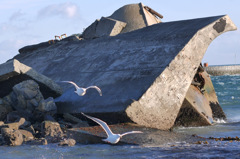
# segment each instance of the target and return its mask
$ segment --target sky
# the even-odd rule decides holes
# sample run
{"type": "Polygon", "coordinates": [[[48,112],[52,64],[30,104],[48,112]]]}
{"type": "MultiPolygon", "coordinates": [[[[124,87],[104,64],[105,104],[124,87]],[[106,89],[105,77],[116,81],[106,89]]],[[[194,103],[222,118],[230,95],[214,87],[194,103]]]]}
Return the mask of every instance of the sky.
{"type": "MultiPolygon", "coordinates": [[[[117,9],[127,4],[137,3],[141,2],[150,7],[164,16],[162,22],[178,21],[181,20],[223,15],[228,14],[236,26],[240,29],[240,12],[239,8],[240,4],[240,0],[203,0],[199,1],[187,0],[144,0],[140,1],[134,0],[123,0],[119,1],[101,0],[102,1],[84,0],[0,0],[0,64],[3,63],[17,55],[19,49],[25,46],[47,41],[54,38],[55,35],[67,34],[67,36],[74,34],[80,33],[97,19],[111,15],[117,9]]],[[[240,30],[225,33],[216,38],[210,45],[206,52],[202,61],[204,63],[206,62],[210,65],[240,64],[240,30]]]]}

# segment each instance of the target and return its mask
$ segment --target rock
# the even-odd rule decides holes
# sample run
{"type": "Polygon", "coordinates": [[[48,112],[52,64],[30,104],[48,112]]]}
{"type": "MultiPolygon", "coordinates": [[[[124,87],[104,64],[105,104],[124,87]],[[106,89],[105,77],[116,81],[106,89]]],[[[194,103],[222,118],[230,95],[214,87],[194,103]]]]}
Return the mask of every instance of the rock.
{"type": "Polygon", "coordinates": [[[2,121],[0,121],[0,126],[4,125],[4,122],[2,121]]]}
{"type": "Polygon", "coordinates": [[[17,111],[13,111],[7,114],[7,121],[8,123],[13,122],[14,122],[19,119],[21,118],[19,113],[17,111]]]}
{"type": "Polygon", "coordinates": [[[4,106],[0,105],[0,120],[5,120],[6,116],[7,116],[8,112],[7,110],[4,106]]]}
{"type": "Polygon", "coordinates": [[[56,122],[56,121],[51,115],[47,114],[45,114],[44,117],[44,121],[49,121],[56,122]]]}
{"type": "Polygon", "coordinates": [[[56,113],[57,109],[56,105],[55,104],[54,99],[51,97],[47,98],[46,100],[42,100],[39,104],[37,108],[39,111],[44,112],[51,112],[49,111],[55,112],[54,115],[56,113]]]}
{"type": "Polygon", "coordinates": [[[0,126],[0,130],[3,128],[8,128],[16,130],[20,129],[19,128],[19,123],[17,122],[13,123],[4,124],[0,126]]]}
{"type": "Polygon", "coordinates": [[[48,141],[52,142],[56,142],[60,141],[63,136],[64,136],[63,131],[62,131],[60,126],[59,123],[55,122],[47,121],[45,121],[41,123],[41,131],[42,137],[45,137],[48,141]]]}
{"type": "Polygon", "coordinates": [[[27,144],[30,145],[47,145],[48,143],[46,139],[44,138],[39,138],[41,139],[31,140],[27,141],[27,144]]]}
{"type": "Polygon", "coordinates": [[[4,100],[0,98],[0,120],[5,120],[6,118],[8,113],[12,111],[12,109],[11,105],[7,104],[4,100]]]}
{"type": "Polygon", "coordinates": [[[1,131],[2,137],[5,144],[12,146],[17,146],[22,145],[23,141],[23,136],[19,130],[15,130],[10,128],[2,128],[1,131]]]}
{"type": "Polygon", "coordinates": [[[38,104],[36,106],[35,102],[32,102],[34,98],[37,103],[39,103],[44,99],[39,89],[39,86],[35,81],[31,80],[27,80],[18,84],[13,87],[13,91],[16,95],[17,101],[17,105],[13,106],[14,108],[19,107],[19,108],[27,111],[30,113],[32,113],[36,108],[36,107],[38,104]]]}
{"type": "Polygon", "coordinates": [[[31,122],[25,120],[25,118],[21,118],[18,120],[15,121],[19,123],[19,128],[23,128],[31,126],[31,122]]]}
{"type": "Polygon", "coordinates": [[[28,131],[35,135],[36,133],[34,127],[31,125],[27,127],[21,127],[21,129],[28,131]]]}
{"type": "Polygon", "coordinates": [[[26,130],[19,129],[20,132],[23,136],[23,141],[26,142],[32,140],[34,140],[34,137],[32,133],[26,130]]]}
{"type": "Polygon", "coordinates": [[[57,144],[60,146],[74,146],[76,143],[77,142],[73,139],[65,139],[59,142],[61,143],[57,144]]]}
{"type": "Polygon", "coordinates": [[[86,126],[89,126],[87,122],[83,121],[76,117],[68,113],[64,113],[63,116],[66,121],[69,121],[75,123],[79,123],[77,124],[84,126],[82,127],[86,126]]]}
{"type": "MultiPolygon", "coordinates": [[[[60,86],[59,86],[53,81],[49,78],[37,72],[33,69],[24,64],[20,63],[18,60],[14,59],[14,60],[9,61],[0,65],[0,89],[1,87],[0,94],[0,98],[7,96],[12,90],[13,86],[23,81],[28,80],[33,80],[38,83],[40,90],[45,98],[52,97],[57,97],[62,94],[62,90],[60,86]]],[[[29,87],[25,86],[24,88],[31,88],[26,90],[20,90],[18,89],[17,88],[18,92],[24,93],[23,96],[28,99],[33,97],[37,92],[38,91],[34,90],[34,86],[29,87]]],[[[33,105],[34,101],[31,101],[32,103],[33,105]]]]}

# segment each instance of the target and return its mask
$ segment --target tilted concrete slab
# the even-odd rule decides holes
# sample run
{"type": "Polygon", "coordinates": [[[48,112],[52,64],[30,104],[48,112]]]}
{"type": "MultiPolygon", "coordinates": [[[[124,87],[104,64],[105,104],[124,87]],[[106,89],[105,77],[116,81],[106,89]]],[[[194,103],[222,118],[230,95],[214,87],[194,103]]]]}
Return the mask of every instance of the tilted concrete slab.
{"type": "Polygon", "coordinates": [[[64,83],[61,85],[65,91],[63,95],[56,100],[59,113],[78,113],[83,112],[93,114],[108,122],[132,121],[140,125],[166,130],[171,128],[174,124],[176,118],[193,78],[209,44],[218,36],[226,31],[235,30],[236,27],[228,16],[218,16],[203,18],[156,24],[148,27],[124,34],[120,34],[113,37],[107,37],[84,41],[64,43],[58,43],[57,47],[51,47],[46,50],[30,53],[26,55],[22,54],[15,57],[22,62],[32,67],[41,73],[57,81],[66,80],[71,80],[76,82],[79,86],[86,87],[90,85],[98,85],[102,90],[104,96],[99,96],[96,90],[89,90],[85,96],[81,97],[76,95],[72,85],[64,83]]]}
{"type": "Polygon", "coordinates": [[[61,95],[62,94],[62,90],[60,86],[59,86],[53,81],[47,77],[37,72],[30,67],[19,62],[19,61],[15,59],[13,60],[8,62],[0,65],[0,96],[1,98],[9,94],[12,90],[13,86],[25,80],[31,79],[36,81],[39,85],[40,86],[40,90],[45,98],[52,97],[57,97],[61,95]]]}

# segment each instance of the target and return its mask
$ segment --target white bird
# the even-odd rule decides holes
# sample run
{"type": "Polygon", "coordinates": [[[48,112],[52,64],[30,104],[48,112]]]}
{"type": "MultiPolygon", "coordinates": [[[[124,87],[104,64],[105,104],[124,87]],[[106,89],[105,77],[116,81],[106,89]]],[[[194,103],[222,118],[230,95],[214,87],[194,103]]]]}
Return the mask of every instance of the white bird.
{"type": "Polygon", "coordinates": [[[96,86],[90,86],[86,88],[79,87],[77,84],[71,81],[60,81],[63,82],[69,83],[73,85],[74,85],[76,90],[74,92],[80,96],[84,96],[86,93],[87,89],[93,88],[97,90],[99,92],[100,96],[102,96],[102,92],[100,88],[96,86]]]}
{"type": "Polygon", "coordinates": [[[113,144],[114,144],[118,143],[121,137],[128,134],[139,133],[144,133],[140,131],[134,131],[128,132],[121,134],[114,134],[105,122],[97,118],[89,116],[83,113],[81,114],[83,115],[99,124],[104,130],[106,133],[108,137],[106,139],[102,139],[102,141],[107,142],[113,144]]]}

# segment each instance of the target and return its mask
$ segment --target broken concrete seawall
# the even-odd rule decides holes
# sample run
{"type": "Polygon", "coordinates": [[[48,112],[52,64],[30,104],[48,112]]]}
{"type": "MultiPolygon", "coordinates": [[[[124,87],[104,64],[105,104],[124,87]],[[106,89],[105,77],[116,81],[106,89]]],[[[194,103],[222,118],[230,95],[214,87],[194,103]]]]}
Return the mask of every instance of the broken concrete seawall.
{"type": "Polygon", "coordinates": [[[218,36],[226,31],[235,30],[236,27],[228,16],[211,17],[156,24],[145,28],[111,37],[103,37],[91,40],[71,41],[61,41],[44,49],[37,49],[32,52],[23,53],[16,56],[15,58],[46,76],[51,78],[56,81],[68,80],[75,81],[79,86],[86,87],[90,85],[97,85],[102,89],[103,97],[99,96],[95,90],[89,90],[85,96],[79,97],[73,92],[74,88],[68,84],[61,84],[64,90],[63,95],[56,99],[59,113],[73,113],[77,114],[83,112],[93,114],[109,123],[113,122],[113,119],[118,122],[125,121],[131,121],[144,126],[165,130],[169,129],[173,126],[191,83],[193,78],[209,44],[218,36]]]}
{"type": "Polygon", "coordinates": [[[215,76],[228,75],[240,75],[240,65],[226,65],[224,66],[211,66],[205,67],[205,70],[211,75],[215,76]]]}

